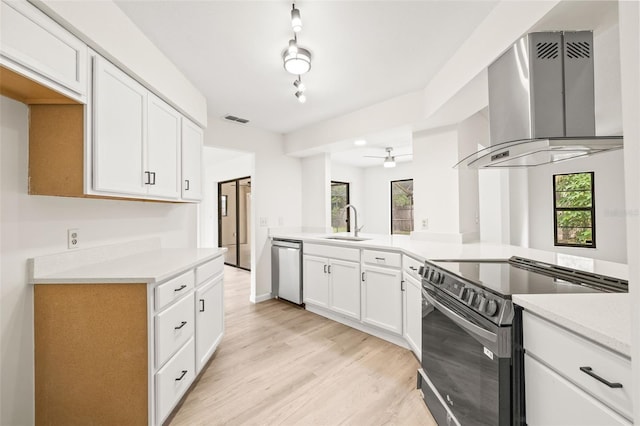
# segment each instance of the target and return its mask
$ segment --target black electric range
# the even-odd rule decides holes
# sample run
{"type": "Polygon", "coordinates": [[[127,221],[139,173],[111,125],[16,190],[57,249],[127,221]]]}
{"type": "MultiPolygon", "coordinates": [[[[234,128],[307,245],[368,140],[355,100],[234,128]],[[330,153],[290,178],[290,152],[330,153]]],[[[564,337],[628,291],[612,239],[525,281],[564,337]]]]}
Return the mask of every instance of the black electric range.
{"type": "Polygon", "coordinates": [[[422,367],[418,373],[418,385],[433,416],[440,425],[524,425],[522,342],[520,319],[511,299],[514,294],[543,294],[613,292],[627,292],[629,287],[626,281],[578,270],[517,257],[506,260],[461,260],[426,262],[422,270],[423,315],[422,326],[422,367]]]}

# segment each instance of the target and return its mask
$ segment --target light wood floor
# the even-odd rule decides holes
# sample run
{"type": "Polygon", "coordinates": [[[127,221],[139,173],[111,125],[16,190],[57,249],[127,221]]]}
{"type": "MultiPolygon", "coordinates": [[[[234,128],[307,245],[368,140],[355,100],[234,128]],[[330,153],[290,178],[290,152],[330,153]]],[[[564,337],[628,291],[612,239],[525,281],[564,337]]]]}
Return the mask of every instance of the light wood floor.
{"type": "Polygon", "coordinates": [[[419,363],[410,351],[278,300],[272,300],[257,304],[249,303],[250,272],[225,266],[225,335],[212,360],[170,421],[170,425],[209,425],[220,424],[243,425],[335,425],[339,424],[362,425],[436,425],[415,387],[419,363]]]}

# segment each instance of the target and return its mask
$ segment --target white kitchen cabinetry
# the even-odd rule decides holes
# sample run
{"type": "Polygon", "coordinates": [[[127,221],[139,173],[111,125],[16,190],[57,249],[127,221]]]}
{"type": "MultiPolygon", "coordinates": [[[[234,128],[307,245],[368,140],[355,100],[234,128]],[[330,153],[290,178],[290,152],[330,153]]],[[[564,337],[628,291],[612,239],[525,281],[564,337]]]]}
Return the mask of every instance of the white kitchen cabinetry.
{"type": "Polygon", "coordinates": [[[525,311],[523,315],[523,335],[525,354],[525,389],[527,424],[534,426],[539,425],[631,425],[632,415],[631,365],[630,360],[557,325],[525,311]]]}
{"type": "Polygon", "coordinates": [[[182,122],[182,199],[189,200],[198,201],[202,199],[202,157],[203,135],[203,130],[198,126],[187,119],[183,117],[182,122]]]}
{"type": "Polygon", "coordinates": [[[86,103],[87,83],[87,48],[85,44],[36,8],[25,1],[3,1],[0,6],[0,62],[2,66],[82,103],[86,103]]]}
{"type": "Polygon", "coordinates": [[[101,192],[168,199],[179,199],[180,191],[178,182],[180,158],[181,117],[179,113],[163,101],[150,93],[137,82],[103,58],[94,57],[93,130],[94,189],[101,192]]]}
{"type": "Polygon", "coordinates": [[[421,282],[409,275],[403,272],[403,335],[409,346],[419,360],[421,360],[422,324],[421,282]]]}
{"type": "Polygon", "coordinates": [[[93,189],[102,192],[140,196],[147,193],[146,184],[151,178],[144,170],[144,157],[146,130],[147,90],[134,80],[102,58],[94,57],[93,128],[93,189]]]}
{"type": "Polygon", "coordinates": [[[149,93],[148,98],[147,138],[146,161],[145,173],[149,174],[146,178],[152,182],[147,186],[149,195],[170,199],[178,199],[181,195],[179,183],[181,147],[181,115],[173,108],[153,94],[149,93]]]}
{"type": "MultiPolygon", "coordinates": [[[[92,424],[98,419],[104,424],[141,424],[160,425],[165,421],[219,345],[224,331],[223,286],[223,257],[219,255],[211,260],[192,266],[177,268],[173,277],[157,283],[137,282],[122,284],[96,282],[65,284],[36,284],[34,291],[35,366],[35,415],[41,424],[92,424]]],[[[131,267],[127,259],[123,268],[131,267]]]]}
{"type": "Polygon", "coordinates": [[[399,269],[401,262],[399,253],[394,253],[369,250],[363,250],[363,273],[362,279],[363,283],[362,300],[362,322],[372,325],[393,333],[402,335],[403,314],[402,309],[403,299],[401,270],[399,269]],[[390,267],[384,266],[373,266],[377,265],[390,265],[390,267]]]}
{"type": "Polygon", "coordinates": [[[328,309],[339,314],[353,319],[360,320],[360,287],[359,283],[360,269],[360,254],[358,249],[344,248],[310,244],[303,245],[304,252],[303,261],[303,299],[305,303],[328,309]]]}
{"type": "Polygon", "coordinates": [[[223,258],[221,257],[198,268],[197,269],[198,285],[195,298],[196,304],[196,373],[199,373],[215,351],[222,339],[224,332],[224,297],[223,274],[223,258]]]}

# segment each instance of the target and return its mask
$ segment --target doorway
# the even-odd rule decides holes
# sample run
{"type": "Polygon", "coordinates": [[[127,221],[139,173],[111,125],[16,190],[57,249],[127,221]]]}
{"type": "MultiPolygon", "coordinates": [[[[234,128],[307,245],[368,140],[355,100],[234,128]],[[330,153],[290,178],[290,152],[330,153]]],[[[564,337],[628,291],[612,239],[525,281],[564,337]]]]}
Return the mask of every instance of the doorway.
{"type": "Polygon", "coordinates": [[[247,270],[251,269],[251,177],[244,177],[218,183],[218,246],[227,248],[225,255],[225,264],[247,270]]]}

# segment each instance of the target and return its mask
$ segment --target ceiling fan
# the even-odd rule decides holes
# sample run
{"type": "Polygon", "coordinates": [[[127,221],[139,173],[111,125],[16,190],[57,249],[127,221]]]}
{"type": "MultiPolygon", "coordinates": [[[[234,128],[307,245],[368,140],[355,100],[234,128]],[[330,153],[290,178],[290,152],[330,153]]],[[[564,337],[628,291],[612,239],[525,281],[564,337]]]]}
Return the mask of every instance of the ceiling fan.
{"type": "Polygon", "coordinates": [[[364,157],[375,158],[384,158],[383,167],[387,168],[391,168],[396,166],[395,158],[398,157],[406,156],[410,156],[413,154],[404,154],[393,156],[392,154],[393,148],[391,147],[386,147],[385,150],[388,154],[385,156],[372,156],[368,155],[364,157]]]}

